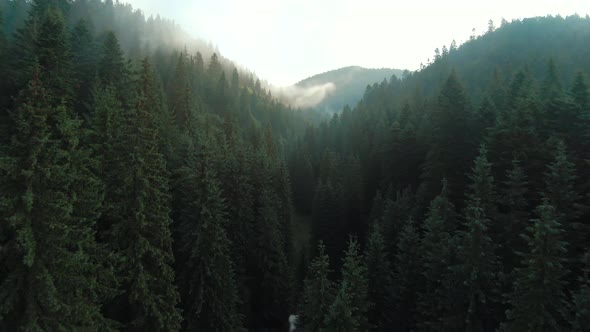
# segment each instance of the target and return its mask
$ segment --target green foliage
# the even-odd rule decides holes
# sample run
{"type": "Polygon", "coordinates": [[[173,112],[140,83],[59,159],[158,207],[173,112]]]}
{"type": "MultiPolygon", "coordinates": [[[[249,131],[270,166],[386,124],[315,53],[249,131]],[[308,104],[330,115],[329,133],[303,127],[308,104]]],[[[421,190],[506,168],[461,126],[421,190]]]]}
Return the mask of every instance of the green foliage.
{"type": "Polygon", "coordinates": [[[460,192],[464,189],[464,176],[469,166],[464,162],[472,153],[471,143],[467,136],[469,121],[468,104],[463,87],[459,81],[456,73],[452,72],[445,83],[438,98],[438,104],[432,114],[432,120],[431,147],[426,156],[422,177],[436,190],[442,178],[447,178],[451,195],[460,192]]]}
{"type": "Polygon", "coordinates": [[[397,249],[394,262],[394,295],[397,306],[395,325],[404,330],[410,330],[415,328],[416,320],[416,304],[417,292],[421,285],[420,271],[421,265],[419,252],[420,237],[418,232],[412,219],[408,219],[403,228],[397,241],[397,249]]]}
{"type": "Polygon", "coordinates": [[[221,190],[212,168],[211,158],[208,146],[213,145],[205,139],[199,146],[202,152],[196,161],[196,165],[187,170],[187,178],[182,179],[190,184],[194,191],[192,196],[195,200],[190,205],[193,211],[191,220],[187,220],[180,226],[183,231],[181,247],[186,259],[179,277],[183,292],[183,298],[186,327],[189,330],[212,329],[222,331],[235,331],[241,329],[241,318],[237,310],[239,300],[235,281],[233,265],[230,249],[231,245],[224,228],[227,222],[226,206],[221,194],[221,190]]]}
{"type": "Polygon", "coordinates": [[[395,307],[393,295],[393,277],[390,262],[390,258],[386,250],[385,240],[382,233],[381,227],[378,222],[374,222],[373,226],[368,239],[365,256],[367,269],[368,291],[368,295],[369,301],[373,304],[368,313],[368,320],[374,330],[379,331],[385,330],[393,328],[392,321],[390,313],[394,311],[395,307]]]}
{"type": "Polygon", "coordinates": [[[444,180],[442,192],[432,201],[423,226],[424,235],[420,243],[420,259],[422,263],[422,275],[424,279],[424,286],[418,291],[418,303],[420,316],[419,326],[431,330],[447,330],[451,328],[445,322],[454,305],[454,290],[451,286],[452,274],[450,267],[455,263],[456,250],[453,234],[457,228],[457,218],[453,205],[448,199],[446,180],[444,180]]]}
{"type": "Polygon", "coordinates": [[[0,259],[3,265],[0,288],[0,314],[3,328],[9,330],[108,330],[114,328],[112,322],[104,318],[100,310],[101,303],[112,294],[101,278],[109,273],[103,269],[93,230],[100,205],[101,187],[91,171],[87,150],[80,145],[80,123],[65,106],[51,104],[51,99],[39,76],[35,75],[26,89],[21,92],[16,107],[11,114],[11,123],[15,126],[10,146],[1,148],[6,152],[0,163],[3,193],[0,199],[0,212],[7,225],[1,226],[4,245],[0,259]]]}
{"type": "Polygon", "coordinates": [[[563,239],[563,230],[556,210],[546,198],[536,211],[539,219],[532,220],[533,224],[527,228],[528,234],[523,235],[528,245],[528,251],[523,254],[522,268],[517,269],[518,276],[514,286],[514,290],[510,297],[511,309],[506,312],[509,321],[506,326],[509,331],[535,331],[544,330],[559,331],[568,329],[568,321],[567,312],[569,307],[564,289],[566,285],[564,279],[567,271],[563,264],[567,253],[567,244],[563,239]]]}
{"type": "Polygon", "coordinates": [[[320,242],[317,250],[318,254],[310,264],[307,276],[304,282],[303,299],[301,310],[301,318],[302,324],[306,331],[316,332],[325,329],[324,319],[328,314],[333,302],[335,295],[335,291],[333,283],[328,278],[330,271],[329,257],[325,252],[325,246],[320,242]]]}
{"type": "Polygon", "coordinates": [[[368,284],[366,267],[363,261],[363,257],[359,252],[359,246],[356,240],[351,238],[343,260],[341,281],[339,290],[334,301],[330,307],[328,314],[325,319],[326,330],[331,331],[365,331],[369,329],[369,323],[367,319],[367,313],[371,306],[368,295],[368,284]]]}
{"type": "MultiPolygon", "coordinates": [[[[118,121],[112,122],[114,134],[103,136],[98,142],[103,160],[103,170],[113,172],[114,177],[107,178],[106,186],[111,194],[106,196],[105,203],[108,209],[103,218],[108,226],[103,235],[112,251],[120,257],[116,267],[117,277],[125,296],[112,307],[129,305],[133,309],[124,317],[117,318],[133,329],[142,329],[148,326],[158,330],[178,330],[181,318],[176,306],[179,297],[174,284],[174,272],[171,266],[174,260],[172,253],[171,241],[168,182],[165,161],[158,149],[160,138],[154,111],[155,104],[148,104],[148,97],[155,92],[149,89],[154,86],[150,63],[146,60],[143,65],[133,109],[129,109],[122,123],[118,121]],[[110,145],[109,140],[114,137],[114,142],[110,145]]],[[[106,108],[106,111],[112,111],[111,118],[121,118],[122,108],[106,108]]],[[[104,116],[108,122],[109,115],[104,116]]],[[[104,132],[110,132],[108,127],[104,132]]]]}

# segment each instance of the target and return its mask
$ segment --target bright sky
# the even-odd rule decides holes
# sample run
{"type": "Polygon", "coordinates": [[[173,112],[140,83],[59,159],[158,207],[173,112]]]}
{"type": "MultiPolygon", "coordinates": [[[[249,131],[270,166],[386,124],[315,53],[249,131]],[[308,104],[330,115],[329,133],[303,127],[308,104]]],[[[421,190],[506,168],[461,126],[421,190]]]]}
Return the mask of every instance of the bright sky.
{"type": "Polygon", "coordinates": [[[173,19],[188,32],[217,45],[224,56],[252,70],[260,77],[277,86],[285,86],[322,72],[346,66],[357,65],[369,68],[387,67],[414,70],[434,54],[434,49],[449,44],[454,39],[459,43],[468,39],[474,27],[477,35],[487,29],[487,23],[490,18],[499,26],[502,18],[510,19],[549,15],[590,14],[590,0],[584,0],[356,0],[121,0],[143,10],[146,15],[156,14],[173,19]]]}

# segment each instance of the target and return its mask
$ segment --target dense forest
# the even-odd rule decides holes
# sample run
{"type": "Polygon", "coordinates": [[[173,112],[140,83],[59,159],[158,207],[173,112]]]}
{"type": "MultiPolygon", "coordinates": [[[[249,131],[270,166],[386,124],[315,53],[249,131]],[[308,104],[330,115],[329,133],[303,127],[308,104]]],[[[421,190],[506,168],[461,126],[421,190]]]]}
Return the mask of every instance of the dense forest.
{"type": "Polygon", "coordinates": [[[254,75],[223,58],[211,45],[189,38],[172,21],[145,16],[128,5],[99,0],[0,0],[0,321],[1,331],[288,331],[289,315],[297,315],[300,331],[586,331],[590,326],[590,91],[585,74],[590,72],[590,17],[548,17],[506,22],[463,44],[444,47],[418,71],[367,86],[362,100],[321,123],[312,111],[294,110],[278,101],[254,75]]]}

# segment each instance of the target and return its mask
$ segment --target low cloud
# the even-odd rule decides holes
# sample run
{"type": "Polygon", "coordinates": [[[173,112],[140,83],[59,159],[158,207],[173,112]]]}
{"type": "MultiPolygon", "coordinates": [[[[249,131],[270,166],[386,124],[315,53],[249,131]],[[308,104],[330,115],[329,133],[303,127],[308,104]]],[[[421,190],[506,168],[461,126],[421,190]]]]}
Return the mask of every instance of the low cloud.
{"type": "Polygon", "coordinates": [[[321,102],[331,93],[335,91],[336,87],[334,83],[329,82],[324,84],[316,85],[307,87],[293,86],[278,89],[275,93],[281,100],[295,108],[310,108],[316,106],[321,102]]]}

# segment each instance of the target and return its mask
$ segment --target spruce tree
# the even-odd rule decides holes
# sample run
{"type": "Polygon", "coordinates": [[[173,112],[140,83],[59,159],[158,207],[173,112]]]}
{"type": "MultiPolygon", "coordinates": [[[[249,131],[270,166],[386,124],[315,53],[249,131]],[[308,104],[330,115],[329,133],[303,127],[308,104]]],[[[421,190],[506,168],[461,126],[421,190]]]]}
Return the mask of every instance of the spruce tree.
{"type": "Polygon", "coordinates": [[[71,34],[71,43],[70,47],[72,56],[73,69],[73,78],[77,87],[76,95],[76,99],[74,103],[76,111],[86,119],[91,116],[88,107],[90,106],[92,94],[92,82],[89,82],[96,76],[97,48],[94,39],[93,33],[89,25],[86,20],[80,20],[75,26],[71,34]]]}
{"type": "Polygon", "coordinates": [[[359,247],[358,243],[355,239],[351,238],[348,244],[348,248],[345,253],[342,266],[340,288],[333,303],[330,307],[329,312],[325,319],[326,329],[330,331],[366,331],[370,328],[367,314],[371,306],[368,296],[368,282],[366,274],[366,267],[363,261],[363,257],[359,252],[359,247]]]}
{"type": "Polygon", "coordinates": [[[0,214],[7,224],[2,227],[4,244],[0,259],[7,270],[0,283],[0,312],[2,325],[9,330],[25,330],[29,331],[46,330],[110,330],[115,326],[101,314],[100,306],[109,294],[107,285],[103,283],[108,272],[104,270],[93,230],[100,207],[101,185],[91,172],[91,161],[87,152],[80,145],[80,122],[64,105],[52,105],[51,101],[56,99],[48,96],[39,75],[35,74],[27,88],[21,92],[11,116],[14,132],[10,146],[0,148],[7,153],[0,163],[1,181],[0,214]]]}
{"type": "Polygon", "coordinates": [[[467,136],[469,115],[467,110],[468,104],[463,87],[459,81],[454,70],[444,84],[438,99],[438,104],[432,115],[432,142],[424,164],[422,177],[430,186],[431,193],[435,193],[439,191],[438,187],[442,178],[447,178],[450,194],[455,195],[463,191],[465,183],[464,176],[470,166],[464,161],[472,156],[474,147],[470,146],[470,140],[467,136]]]}
{"type": "Polygon", "coordinates": [[[110,313],[125,324],[128,328],[134,330],[143,330],[148,327],[153,330],[179,330],[181,317],[176,306],[179,297],[174,284],[174,272],[171,265],[174,261],[171,245],[171,239],[168,183],[164,158],[158,149],[160,138],[155,116],[154,104],[147,104],[148,96],[154,92],[147,88],[153,85],[153,76],[151,66],[148,61],[144,60],[135,100],[135,107],[127,111],[127,115],[120,130],[121,138],[114,141],[112,151],[106,146],[104,160],[112,164],[115,177],[106,179],[107,188],[112,189],[105,202],[110,211],[104,218],[109,227],[105,231],[103,236],[113,251],[120,259],[116,267],[118,280],[124,293],[110,309],[118,308],[127,310],[124,316],[117,312],[110,313]]]}
{"type": "Polygon", "coordinates": [[[187,56],[183,51],[178,57],[175,73],[173,79],[170,101],[170,109],[175,117],[177,126],[182,130],[186,130],[192,120],[191,111],[191,100],[190,87],[187,75],[187,56]]]}
{"type": "Polygon", "coordinates": [[[97,71],[100,82],[104,87],[112,86],[117,93],[118,99],[122,102],[125,107],[132,107],[133,85],[130,78],[130,72],[124,57],[124,55],[117,37],[113,31],[107,31],[103,38],[103,43],[98,62],[97,71]]]}
{"type": "Polygon", "coordinates": [[[368,291],[368,295],[369,301],[373,304],[368,313],[368,321],[372,324],[371,329],[378,331],[388,330],[393,328],[391,314],[395,309],[393,294],[393,279],[391,266],[381,228],[378,222],[374,222],[367,244],[367,248],[365,253],[367,269],[368,291]]]}
{"type": "Polygon", "coordinates": [[[508,320],[505,328],[509,331],[562,331],[568,329],[567,320],[568,305],[565,290],[566,285],[564,278],[568,272],[564,265],[565,258],[567,253],[567,243],[563,239],[563,229],[556,210],[550,203],[549,199],[544,199],[543,203],[536,208],[537,219],[532,220],[532,225],[527,228],[527,234],[523,236],[527,242],[528,248],[527,252],[523,253],[522,268],[517,269],[517,279],[514,285],[514,290],[510,297],[511,309],[506,312],[508,320]]]}
{"type": "Polygon", "coordinates": [[[463,304],[465,308],[464,317],[465,329],[472,331],[486,331],[492,329],[497,322],[496,313],[499,294],[499,285],[498,280],[500,271],[496,254],[496,245],[491,236],[495,230],[490,229],[490,223],[495,216],[495,199],[493,178],[491,174],[491,164],[487,162],[486,149],[482,147],[472,169],[470,190],[467,196],[467,206],[464,213],[465,224],[462,234],[462,244],[459,256],[459,274],[464,281],[464,293],[463,304]]]}
{"type": "Polygon", "coordinates": [[[590,324],[590,253],[586,253],[583,259],[585,264],[582,275],[579,279],[579,288],[573,295],[574,314],[573,327],[573,331],[584,331],[590,324]]]}
{"type": "Polygon", "coordinates": [[[395,300],[397,305],[395,313],[395,325],[402,330],[410,330],[414,329],[417,321],[416,316],[417,291],[421,286],[420,270],[421,266],[419,251],[420,237],[418,232],[412,219],[408,219],[405,224],[396,242],[397,248],[394,263],[394,292],[395,300]]]}
{"type": "Polygon", "coordinates": [[[576,174],[575,166],[568,158],[566,147],[563,141],[560,140],[556,143],[553,161],[547,167],[545,178],[546,191],[543,195],[555,209],[560,223],[564,226],[566,233],[566,239],[571,246],[570,250],[574,257],[580,257],[586,252],[586,240],[589,233],[588,225],[580,220],[583,208],[580,196],[576,190],[575,185],[578,178],[576,174]]]}
{"type": "Polygon", "coordinates": [[[226,206],[221,194],[219,183],[215,176],[210,154],[211,143],[204,139],[199,148],[201,152],[196,161],[197,165],[186,171],[196,173],[192,177],[186,178],[194,189],[193,203],[189,205],[193,212],[191,220],[186,220],[181,227],[183,231],[181,249],[186,257],[186,261],[182,267],[182,273],[179,277],[182,286],[186,330],[198,330],[235,331],[241,328],[241,318],[238,312],[238,297],[230,248],[231,244],[224,228],[227,222],[226,206]]]}
{"type": "Polygon", "coordinates": [[[324,319],[328,314],[330,307],[334,301],[335,291],[334,286],[328,277],[330,273],[329,258],[325,251],[325,246],[320,242],[317,249],[317,255],[311,263],[308,270],[304,283],[303,298],[303,302],[301,306],[301,321],[303,326],[306,331],[315,332],[320,331],[325,329],[324,319]]]}
{"type": "Polygon", "coordinates": [[[420,243],[420,259],[422,263],[422,275],[424,279],[424,286],[418,291],[419,324],[420,328],[436,331],[445,331],[451,329],[446,321],[455,304],[453,300],[456,288],[452,286],[453,278],[451,267],[455,262],[457,252],[453,234],[457,228],[457,217],[454,206],[448,199],[446,180],[443,180],[443,191],[431,203],[423,225],[424,235],[420,243]]]}
{"type": "Polygon", "coordinates": [[[519,264],[519,259],[515,252],[524,252],[526,244],[519,235],[524,234],[529,217],[527,197],[528,188],[528,183],[527,178],[518,160],[513,160],[512,164],[512,168],[507,171],[506,178],[503,182],[502,193],[499,199],[501,210],[499,222],[501,221],[500,227],[503,231],[500,234],[498,242],[501,246],[499,250],[499,255],[504,266],[504,271],[508,276],[519,264]]]}

